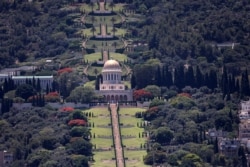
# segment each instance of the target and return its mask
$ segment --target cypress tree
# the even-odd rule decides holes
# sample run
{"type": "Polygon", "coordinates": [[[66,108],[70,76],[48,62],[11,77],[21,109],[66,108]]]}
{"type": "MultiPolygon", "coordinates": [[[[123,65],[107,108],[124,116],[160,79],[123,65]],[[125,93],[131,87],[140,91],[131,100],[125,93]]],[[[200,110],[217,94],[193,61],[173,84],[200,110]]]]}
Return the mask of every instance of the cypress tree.
{"type": "Polygon", "coordinates": [[[236,92],[240,93],[240,84],[239,79],[236,79],[236,83],[235,86],[236,92]]]}
{"type": "Polygon", "coordinates": [[[185,74],[185,85],[188,86],[194,87],[195,86],[194,81],[195,79],[193,69],[192,67],[188,67],[188,69],[186,73],[185,74]]]}
{"type": "Polygon", "coordinates": [[[136,86],[136,79],[134,74],[132,74],[131,79],[131,87],[133,90],[136,86]]]}
{"type": "Polygon", "coordinates": [[[175,85],[180,89],[184,88],[185,85],[184,80],[184,76],[185,78],[184,73],[184,66],[180,65],[182,66],[178,66],[180,67],[176,69],[175,70],[174,76],[175,74],[174,79],[174,85],[175,85]]]}
{"type": "Polygon", "coordinates": [[[204,82],[203,79],[204,81],[203,77],[204,79],[203,75],[200,70],[199,66],[197,66],[196,69],[196,80],[195,78],[196,87],[199,88],[202,86],[203,86],[204,82]]]}
{"type": "Polygon", "coordinates": [[[37,80],[36,87],[36,89],[39,93],[41,90],[41,85],[39,77],[37,80]]]}
{"type": "Polygon", "coordinates": [[[98,75],[95,81],[95,90],[100,90],[100,86],[99,88],[100,82],[100,76],[98,75]]]}
{"type": "Polygon", "coordinates": [[[219,152],[218,147],[218,141],[217,136],[214,142],[214,153],[218,153],[219,152]]]}
{"type": "Polygon", "coordinates": [[[1,86],[0,88],[0,99],[2,99],[4,94],[3,88],[1,86]]]}
{"type": "Polygon", "coordinates": [[[222,86],[223,100],[226,95],[227,95],[228,91],[228,76],[226,67],[224,65],[223,70],[222,80],[221,84],[222,82],[221,88],[222,86]]]}
{"type": "Polygon", "coordinates": [[[241,96],[247,95],[246,96],[250,95],[249,90],[249,85],[248,72],[246,69],[245,72],[242,73],[241,84],[241,96]]]}
{"type": "Polygon", "coordinates": [[[33,75],[32,83],[30,79],[30,83],[31,82],[30,84],[34,87],[32,88],[36,88],[36,81],[34,77],[33,75]]]}
{"type": "Polygon", "coordinates": [[[156,82],[157,87],[158,86],[162,86],[162,76],[160,66],[158,66],[156,72],[155,76],[156,82]]]}
{"type": "Polygon", "coordinates": [[[50,93],[49,92],[49,86],[47,82],[46,87],[46,94],[50,93]]]}
{"type": "Polygon", "coordinates": [[[217,88],[217,75],[215,71],[214,70],[210,70],[209,75],[209,88],[213,90],[216,88],[217,88]]]}

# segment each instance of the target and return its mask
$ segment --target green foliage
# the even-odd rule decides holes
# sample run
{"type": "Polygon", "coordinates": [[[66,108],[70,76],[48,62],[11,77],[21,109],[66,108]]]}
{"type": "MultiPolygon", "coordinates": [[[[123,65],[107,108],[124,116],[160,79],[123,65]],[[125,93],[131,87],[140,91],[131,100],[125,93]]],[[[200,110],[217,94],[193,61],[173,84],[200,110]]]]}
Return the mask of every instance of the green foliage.
{"type": "Polygon", "coordinates": [[[161,95],[161,91],[160,87],[159,87],[155,85],[149,85],[144,88],[144,89],[149,92],[154,96],[152,97],[160,97],[161,95]]]}
{"type": "Polygon", "coordinates": [[[31,85],[27,84],[23,84],[19,86],[18,86],[15,93],[16,93],[16,96],[20,97],[26,100],[31,96],[35,94],[35,90],[34,89],[31,85]]]}
{"type": "Polygon", "coordinates": [[[94,99],[95,95],[94,89],[92,87],[86,86],[82,87],[84,86],[80,86],[78,87],[77,87],[73,90],[71,91],[70,95],[67,99],[67,101],[79,102],[84,103],[90,102],[94,99]]]}
{"type": "Polygon", "coordinates": [[[172,99],[171,100],[170,104],[174,107],[180,109],[186,109],[186,110],[191,108],[191,107],[195,106],[195,104],[193,100],[191,98],[183,96],[178,96],[172,99]]]}
{"type": "Polygon", "coordinates": [[[75,154],[82,154],[80,155],[90,156],[92,153],[92,144],[87,141],[84,139],[76,139],[76,140],[71,142],[68,146],[68,149],[72,151],[75,154]]]}
{"type": "Polygon", "coordinates": [[[170,143],[170,142],[173,138],[174,137],[173,133],[167,128],[165,127],[161,127],[157,129],[156,129],[153,135],[153,137],[155,140],[157,142],[164,145],[170,143]]]}
{"type": "Polygon", "coordinates": [[[195,154],[189,153],[190,154],[186,154],[182,159],[182,162],[180,166],[183,167],[188,167],[192,166],[197,167],[202,167],[203,165],[202,166],[202,161],[200,157],[199,156],[195,154]]]}
{"type": "Polygon", "coordinates": [[[89,130],[87,129],[89,128],[78,126],[80,127],[73,127],[70,131],[70,135],[73,137],[79,137],[88,138],[88,137],[90,134],[89,130]]]}
{"type": "Polygon", "coordinates": [[[157,98],[154,98],[151,102],[149,106],[149,108],[157,106],[163,105],[166,103],[162,100],[157,98]]]}
{"type": "Polygon", "coordinates": [[[88,160],[88,158],[86,156],[82,155],[76,155],[78,156],[73,156],[72,158],[72,162],[74,167],[84,167],[82,166],[86,167],[89,167],[88,160]]]}

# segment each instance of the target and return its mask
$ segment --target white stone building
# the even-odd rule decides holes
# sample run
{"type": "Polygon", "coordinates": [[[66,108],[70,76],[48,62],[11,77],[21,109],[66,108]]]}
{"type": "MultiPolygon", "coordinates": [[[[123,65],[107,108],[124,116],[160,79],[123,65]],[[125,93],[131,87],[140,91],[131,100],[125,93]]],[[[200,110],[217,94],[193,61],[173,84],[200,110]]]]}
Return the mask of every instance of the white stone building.
{"type": "Polygon", "coordinates": [[[95,91],[98,93],[98,94],[103,96],[104,101],[109,102],[128,101],[133,101],[133,91],[126,88],[121,78],[122,78],[122,72],[120,64],[115,60],[109,60],[105,62],[105,63],[102,70],[102,75],[103,81],[99,86],[100,90],[95,91]]]}
{"type": "Polygon", "coordinates": [[[12,78],[15,84],[18,85],[25,84],[27,80],[31,80],[31,82],[34,78],[37,84],[37,81],[39,78],[40,82],[41,89],[46,90],[48,84],[48,88],[51,89],[52,87],[53,80],[53,76],[12,76],[12,78]]]}

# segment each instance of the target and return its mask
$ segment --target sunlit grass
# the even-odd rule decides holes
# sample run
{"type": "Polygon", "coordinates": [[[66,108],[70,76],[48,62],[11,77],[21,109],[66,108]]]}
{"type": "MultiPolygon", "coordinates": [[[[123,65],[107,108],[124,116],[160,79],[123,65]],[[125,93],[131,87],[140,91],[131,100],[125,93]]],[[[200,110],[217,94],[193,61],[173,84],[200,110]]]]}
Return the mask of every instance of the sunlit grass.
{"type": "MultiPolygon", "coordinates": [[[[91,142],[97,149],[100,148],[110,148],[113,144],[113,138],[98,138],[98,135],[101,135],[112,136],[112,129],[110,125],[110,128],[98,127],[98,125],[107,125],[111,124],[111,119],[109,115],[110,113],[107,108],[103,107],[105,108],[94,108],[87,110],[83,111],[85,112],[93,114],[93,117],[88,117],[89,122],[91,122],[92,128],[91,126],[91,131],[92,137],[91,142]],[[94,126],[93,128],[93,124],[94,122],[94,126]],[[93,137],[94,135],[95,133],[95,137],[93,137]]],[[[113,147],[110,151],[94,152],[94,158],[95,162],[90,166],[95,167],[115,167],[116,165],[115,161],[111,159],[115,157],[115,153],[113,149],[113,147]]]]}
{"type": "Polygon", "coordinates": [[[95,156],[94,154],[94,158],[95,162],[90,166],[93,167],[116,167],[116,161],[111,159],[114,158],[115,158],[114,151],[115,150],[111,150],[111,151],[98,152],[94,152],[95,156]]]}
{"type": "Polygon", "coordinates": [[[134,148],[132,147],[140,148],[145,144],[146,140],[146,138],[142,138],[142,132],[144,132],[144,129],[137,126],[137,123],[139,126],[142,121],[142,119],[136,118],[135,115],[136,112],[140,112],[145,111],[145,109],[137,108],[123,108],[121,107],[119,111],[120,117],[120,123],[124,124],[121,127],[121,135],[124,136],[133,136],[133,138],[129,138],[123,137],[122,140],[123,145],[125,145],[124,150],[124,154],[125,158],[129,158],[126,161],[126,166],[129,167],[138,167],[138,166],[142,167],[146,166],[143,162],[143,156],[147,155],[145,150],[133,151],[128,150],[125,148],[134,148]],[[122,127],[127,125],[129,124],[134,126],[132,127],[128,128],[126,127],[122,127]],[[140,132],[140,136],[139,138],[139,134],[140,132]]]}
{"type": "Polygon", "coordinates": [[[125,151],[125,158],[128,158],[128,160],[126,160],[126,167],[149,167],[149,166],[144,164],[143,162],[143,158],[146,154],[146,151],[142,150],[140,151],[125,151]]]}

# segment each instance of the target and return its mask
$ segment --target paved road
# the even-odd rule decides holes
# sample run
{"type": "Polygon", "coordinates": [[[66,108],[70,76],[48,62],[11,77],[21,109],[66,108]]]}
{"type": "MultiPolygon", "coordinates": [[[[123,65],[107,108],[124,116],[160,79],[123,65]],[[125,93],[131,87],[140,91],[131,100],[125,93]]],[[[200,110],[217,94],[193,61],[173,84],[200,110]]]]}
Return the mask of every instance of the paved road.
{"type": "Polygon", "coordinates": [[[116,104],[110,104],[111,112],[112,124],[113,128],[114,140],[115,144],[116,154],[117,167],[124,167],[124,161],[122,149],[123,149],[121,143],[121,139],[119,131],[119,126],[118,119],[117,108],[116,104]]]}

